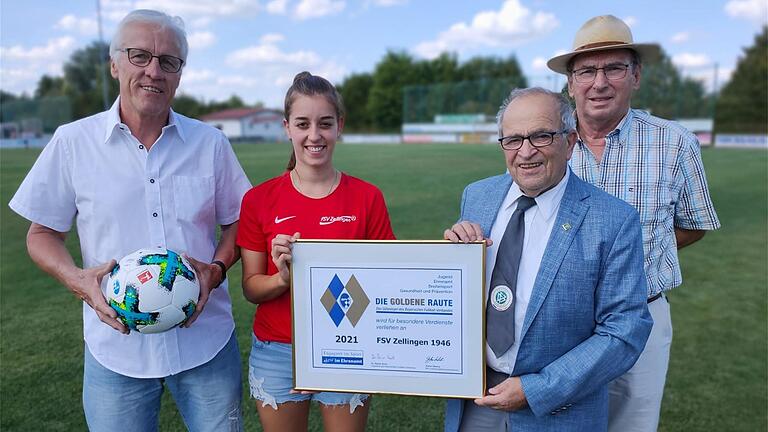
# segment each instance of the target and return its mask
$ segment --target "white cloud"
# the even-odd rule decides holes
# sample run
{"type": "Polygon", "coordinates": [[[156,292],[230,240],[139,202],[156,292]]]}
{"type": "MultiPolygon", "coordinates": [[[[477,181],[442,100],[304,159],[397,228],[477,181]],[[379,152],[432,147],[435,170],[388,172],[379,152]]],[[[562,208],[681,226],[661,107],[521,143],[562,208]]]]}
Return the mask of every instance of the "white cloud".
{"type": "Polygon", "coordinates": [[[208,31],[200,31],[198,32],[192,33],[187,36],[188,42],[191,49],[204,49],[213,45],[216,41],[216,36],[212,32],[208,31]]]}
{"type": "MultiPolygon", "coordinates": [[[[563,49],[559,49],[552,54],[547,58],[539,56],[535,57],[531,62],[531,67],[533,71],[550,74],[548,73],[555,73],[549,69],[547,65],[548,60],[551,58],[570,52],[570,51],[563,49]]],[[[549,78],[548,74],[547,76],[548,80],[549,78]]]]}
{"type": "Polygon", "coordinates": [[[548,60],[542,57],[537,57],[533,59],[532,64],[532,68],[537,71],[547,71],[548,69],[547,64],[546,66],[547,61],[548,60]]]}
{"type": "Polygon", "coordinates": [[[136,8],[136,2],[129,0],[101,0],[101,5],[102,15],[104,19],[115,23],[120,21],[128,13],[136,8]]]}
{"type": "MultiPolygon", "coordinates": [[[[265,10],[271,14],[287,14],[289,7],[289,0],[268,0],[265,5],[258,0],[102,0],[105,18],[116,22],[120,20],[130,11],[136,9],[151,9],[160,10],[172,15],[179,15],[194,28],[206,28],[212,20],[219,18],[248,15],[252,15],[265,10]]],[[[302,20],[336,14],[345,9],[346,5],[346,0],[301,0],[293,9],[294,16],[298,19],[302,20]]],[[[404,0],[377,0],[385,2],[402,1],[404,0]]]]}
{"type": "Polygon", "coordinates": [[[712,60],[705,54],[680,53],[682,54],[677,54],[672,57],[672,61],[675,65],[684,69],[687,68],[700,68],[706,66],[711,65],[712,60]]]}
{"type": "Polygon", "coordinates": [[[302,20],[336,14],[340,12],[345,8],[346,4],[344,0],[302,0],[296,7],[294,11],[297,19],[302,20]]]}
{"type": "Polygon", "coordinates": [[[724,7],[725,12],[730,16],[736,18],[745,19],[757,24],[760,25],[768,23],[768,3],[764,0],[730,0],[724,7]]]}
{"type": "Polygon", "coordinates": [[[213,74],[204,74],[197,80],[188,80],[183,76],[179,89],[181,93],[192,95],[197,98],[201,98],[205,100],[224,100],[233,95],[238,95],[247,103],[263,102],[269,107],[280,107],[287,86],[276,87],[272,82],[268,82],[260,75],[247,76],[234,74],[213,76],[213,74]]]}
{"type": "Polygon", "coordinates": [[[734,71],[734,68],[718,68],[717,73],[717,78],[715,83],[715,72],[714,68],[706,68],[704,69],[698,69],[689,73],[684,70],[684,76],[697,80],[703,84],[707,92],[711,92],[714,90],[714,86],[717,85],[717,90],[720,90],[730,79],[734,71]]]}
{"type": "Polygon", "coordinates": [[[58,38],[49,40],[47,45],[28,48],[19,45],[15,45],[11,47],[0,47],[0,56],[5,60],[40,61],[45,60],[65,58],[71,52],[75,45],[75,39],[69,36],[65,36],[58,38]]]}
{"type": "Polygon", "coordinates": [[[262,81],[258,78],[254,77],[247,77],[239,75],[229,75],[227,76],[222,76],[216,80],[217,84],[223,85],[227,85],[247,87],[255,87],[262,81]]]}
{"type": "Polygon", "coordinates": [[[281,51],[273,42],[262,42],[262,44],[248,47],[237,50],[229,54],[226,59],[227,64],[234,67],[244,67],[252,65],[268,66],[273,65],[316,65],[320,63],[320,58],[316,53],[309,51],[298,51],[290,53],[281,51]]]}
{"type": "Polygon", "coordinates": [[[193,28],[205,28],[209,26],[212,20],[209,16],[203,16],[205,17],[201,17],[190,20],[190,26],[193,28]]]}
{"type": "Polygon", "coordinates": [[[484,11],[475,15],[470,24],[460,22],[452,25],[448,30],[444,31],[434,40],[420,43],[412,50],[417,54],[426,58],[436,58],[441,52],[452,51],[459,52],[478,47],[516,46],[551,32],[558,26],[559,22],[553,14],[542,12],[533,12],[520,4],[519,0],[506,0],[499,11],[484,11]]]}
{"type": "Polygon", "coordinates": [[[220,17],[251,15],[261,10],[259,0],[102,0],[103,14],[105,18],[114,22],[118,22],[131,11],[137,9],[152,9],[162,11],[172,16],[180,16],[184,18],[185,24],[191,24],[192,27],[199,28],[207,27],[211,20],[220,17]]]}
{"type": "Polygon", "coordinates": [[[25,92],[31,94],[36,88],[38,81],[43,74],[54,76],[61,76],[64,62],[75,48],[75,39],[69,36],[49,40],[46,45],[29,47],[18,45],[7,47],[0,46],[0,82],[3,90],[15,93],[25,92]]]}
{"type": "Polygon", "coordinates": [[[344,68],[337,65],[332,61],[324,59],[315,52],[302,50],[291,52],[284,52],[276,45],[284,39],[283,35],[274,33],[263,35],[259,44],[233,51],[227,56],[225,62],[230,66],[235,68],[258,67],[260,71],[267,69],[276,71],[297,70],[310,70],[314,73],[322,74],[324,72],[329,75],[324,77],[330,80],[341,78],[344,72],[344,68]]]}
{"type": "Polygon", "coordinates": [[[195,91],[203,93],[214,99],[226,98],[231,92],[242,93],[247,100],[250,96],[253,101],[257,99],[262,101],[268,106],[280,106],[285,91],[292,81],[296,73],[306,70],[326,78],[332,82],[339,82],[347,73],[346,68],[331,59],[327,59],[312,51],[300,50],[291,52],[285,51],[278,45],[284,38],[282,34],[270,33],[262,36],[258,44],[233,51],[226,56],[225,62],[230,68],[231,73],[215,78],[217,89],[212,86],[206,89],[195,87],[195,91]],[[246,75],[237,70],[246,70],[246,75]]]}
{"type": "Polygon", "coordinates": [[[277,33],[270,33],[263,35],[260,39],[260,43],[266,45],[273,45],[279,42],[284,40],[284,35],[277,33]]]}
{"type": "Polygon", "coordinates": [[[632,16],[628,16],[623,19],[623,20],[630,28],[634,27],[637,23],[638,21],[636,17],[632,16]]]}
{"type": "Polygon", "coordinates": [[[98,28],[96,20],[89,18],[79,18],[72,14],[68,14],[61,18],[54,27],[58,29],[69,31],[73,31],[85,36],[92,36],[97,34],[98,28]]]}
{"type": "MultiPolygon", "coordinates": [[[[323,61],[323,62],[310,70],[313,74],[321,76],[333,83],[340,83],[343,77],[345,77],[348,73],[347,69],[342,65],[332,61],[323,61]]],[[[287,77],[289,85],[293,80],[293,74],[289,77],[287,77]]]]}
{"type": "Polygon", "coordinates": [[[209,82],[214,78],[215,74],[211,70],[207,69],[185,69],[182,74],[182,82],[186,85],[204,82],[209,82]]]}
{"type": "Polygon", "coordinates": [[[287,0],[272,0],[267,3],[266,8],[267,11],[272,14],[285,14],[287,11],[287,0]]]}
{"type": "Polygon", "coordinates": [[[167,12],[172,15],[178,15],[183,17],[230,16],[234,16],[252,13],[259,10],[259,4],[257,0],[196,0],[192,1],[188,0],[140,0],[133,2],[133,7],[141,9],[155,9],[167,12]]]}
{"type": "Polygon", "coordinates": [[[672,43],[682,43],[686,42],[690,40],[690,33],[686,32],[679,32],[675,34],[670,39],[672,43]]]}
{"type": "Polygon", "coordinates": [[[370,3],[376,6],[385,7],[387,7],[401,5],[408,3],[408,0],[371,0],[370,3]]]}
{"type": "Polygon", "coordinates": [[[2,90],[17,94],[26,93],[31,95],[34,91],[36,87],[36,83],[39,78],[40,71],[33,68],[12,68],[0,67],[0,82],[2,82],[2,90]]]}

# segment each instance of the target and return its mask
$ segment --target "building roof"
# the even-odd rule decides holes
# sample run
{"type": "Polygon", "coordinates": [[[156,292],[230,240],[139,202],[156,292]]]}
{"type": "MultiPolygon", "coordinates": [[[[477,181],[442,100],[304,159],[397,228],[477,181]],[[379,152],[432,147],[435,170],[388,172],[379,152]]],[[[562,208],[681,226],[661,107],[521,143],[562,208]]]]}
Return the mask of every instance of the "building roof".
{"type": "Polygon", "coordinates": [[[280,111],[272,109],[254,108],[234,108],[207,114],[201,117],[202,121],[219,120],[237,120],[252,116],[261,113],[269,113],[283,115],[280,111]]]}

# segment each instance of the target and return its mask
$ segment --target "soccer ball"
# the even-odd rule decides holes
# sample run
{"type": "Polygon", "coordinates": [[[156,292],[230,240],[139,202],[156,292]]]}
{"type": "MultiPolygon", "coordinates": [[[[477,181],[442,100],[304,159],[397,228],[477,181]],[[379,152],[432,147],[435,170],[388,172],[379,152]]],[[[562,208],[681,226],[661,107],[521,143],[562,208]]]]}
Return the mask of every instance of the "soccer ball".
{"type": "Polygon", "coordinates": [[[117,313],[119,320],[130,329],[143,333],[158,333],[166,331],[187,321],[194,313],[200,292],[199,281],[192,266],[185,258],[173,251],[164,249],[140,249],[122,258],[109,275],[106,286],[106,297],[109,304],[117,313]]]}

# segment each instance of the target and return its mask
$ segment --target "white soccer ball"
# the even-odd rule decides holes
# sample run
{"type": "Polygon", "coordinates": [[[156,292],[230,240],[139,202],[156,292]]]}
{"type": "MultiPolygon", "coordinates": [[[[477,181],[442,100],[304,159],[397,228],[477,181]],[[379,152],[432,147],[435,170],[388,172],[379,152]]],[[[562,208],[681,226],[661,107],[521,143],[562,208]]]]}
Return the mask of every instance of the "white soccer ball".
{"type": "Polygon", "coordinates": [[[187,260],[176,252],[165,249],[140,249],[122,258],[109,275],[106,286],[106,297],[109,304],[118,314],[118,319],[130,329],[143,333],[161,333],[187,321],[194,312],[198,301],[200,289],[199,280],[193,268],[187,260]]]}

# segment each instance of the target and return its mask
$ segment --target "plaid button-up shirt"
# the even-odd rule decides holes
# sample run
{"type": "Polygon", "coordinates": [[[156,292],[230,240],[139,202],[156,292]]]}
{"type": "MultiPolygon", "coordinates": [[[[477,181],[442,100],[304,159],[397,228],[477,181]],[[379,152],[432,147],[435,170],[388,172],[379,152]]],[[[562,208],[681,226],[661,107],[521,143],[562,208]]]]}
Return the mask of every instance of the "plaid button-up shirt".
{"type": "Polygon", "coordinates": [[[710,197],[698,141],[692,133],[679,124],[653,116],[643,111],[631,109],[617,128],[606,136],[604,152],[600,163],[581,139],[576,142],[570,164],[573,172],[584,180],[633,205],[640,215],[644,245],[644,264],[650,297],[680,285],[682,280],[674,231],[675,227],[690,230],[713,230],[719,228],[720,224],[710,197]]]}

